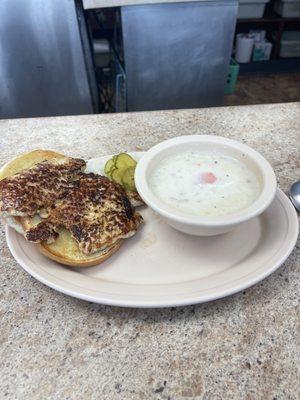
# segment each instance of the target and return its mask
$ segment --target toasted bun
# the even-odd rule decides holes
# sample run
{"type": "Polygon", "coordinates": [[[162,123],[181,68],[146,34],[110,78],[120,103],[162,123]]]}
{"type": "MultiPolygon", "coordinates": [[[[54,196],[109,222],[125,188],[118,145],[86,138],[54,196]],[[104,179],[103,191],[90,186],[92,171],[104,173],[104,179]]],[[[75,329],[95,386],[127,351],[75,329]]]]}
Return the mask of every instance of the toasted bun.
{"type": "MultiPolygon", "coordinates": [[[[118,250],[122,243],[122,240],[119,240],[110,246],[90,255],[85,254],[80,251],[76,242],[72,237],[69,231],[65,229],[60,229],[59,236],[54,243],[49,244],[45,243],[38,244],[38,247],[42,254],[51,259],[59,263],[70,266],[79,267],[87,267],[97,265],[103,262],[118,250]]],[[[36,150],[19,156],[3,166],[0,170],[0,180],[13,175],[25,169],[27,169],[45,160],[65,158],[62,154],[46,150],[36,150]]],[[[6,217],[6,222],[17,231],[21,233],[40,222],[40,217],[36,216],[32,218],[26,217],[6,217]]]]}
{"type": "Polygon", "coordinates": [[[56,159],[65,158],[65,156],[59,153],[53,151],[47,150],[35,150],[30,152],[22,154],[6,164],[0,169],[0,180],[13,175],[25,169],[28,169],[33,166],[43,161],[51,159],[56,158],[56,159]]]}
{"type": "Polygon", "coordinates": [[[38,245],[41,253],[45,255],[49,258],[59,263],[70,266],[77,267],[88,267],[98,265],[106,260],[120,248],[122,242],[120,239],[111,246],[103,249],[97,252],[90,255],[86,255],[80,251],[76,242],[71,236],[69,231],[65,229],[59,229],[59,236],[54,243],[50,244],[43,243],[38,245]]]}

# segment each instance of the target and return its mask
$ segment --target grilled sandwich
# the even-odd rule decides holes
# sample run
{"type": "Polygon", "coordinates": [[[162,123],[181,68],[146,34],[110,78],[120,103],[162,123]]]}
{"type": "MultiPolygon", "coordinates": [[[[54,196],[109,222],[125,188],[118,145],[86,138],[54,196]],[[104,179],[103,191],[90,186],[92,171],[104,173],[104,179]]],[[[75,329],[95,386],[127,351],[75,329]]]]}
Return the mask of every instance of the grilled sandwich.
{"type": "Polygon", "coordinates": [[[52,152],[36,151],[27,154],[7,165],[0,172],[0,213],[6,222],[24,234],[26,239],[35,243],[39,243],[39,247],[44,254],[51,258],[64,264],[78,266],[86,266],[98,264],[117,250],[125,239],[135,234],[143,218],[134,210],[123,188],[118,184],[103,176],[83,173],[86,165],[83,160],[70,158],[52,152]],[[38,159],[38,164],[33,163],[33,159],[38,159]]]}

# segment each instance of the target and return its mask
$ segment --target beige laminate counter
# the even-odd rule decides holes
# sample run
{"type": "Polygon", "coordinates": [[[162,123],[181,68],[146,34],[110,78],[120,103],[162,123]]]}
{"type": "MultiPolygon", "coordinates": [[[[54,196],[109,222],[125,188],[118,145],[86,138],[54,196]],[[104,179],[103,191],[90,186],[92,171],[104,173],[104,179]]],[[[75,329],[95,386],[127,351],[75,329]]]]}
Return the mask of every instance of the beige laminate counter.
{"type": "MultiPolygon", "coordinates": [[[[300,284],[299,271],[300,252],[299,243],[283,267],[262,282],[243,292],[211,303],[187,307],[156,310],[124,309],[87,303],[58,293],[35,280],[19,267],[10,254],[1,228],[0,239],[0,277],[1,281],[0,304],[0,370],[1,376],[0,399],[41,400],[45,399],[158,400],[261,400],[295,400],[299,398],[299,303],[300,284]]],[[[300,161],[300,103],[123,114],[6,120],[0,120],[0,165],[22,152],[41,147],[62,151],[69,155],[88,158],[126,150],[144,150],[164,139],[183,134],[216,134],[240,140],[257,149],[268,159],[274,168],[281,188],[286,191],[291,183],[299,177],[300,161]]]]}

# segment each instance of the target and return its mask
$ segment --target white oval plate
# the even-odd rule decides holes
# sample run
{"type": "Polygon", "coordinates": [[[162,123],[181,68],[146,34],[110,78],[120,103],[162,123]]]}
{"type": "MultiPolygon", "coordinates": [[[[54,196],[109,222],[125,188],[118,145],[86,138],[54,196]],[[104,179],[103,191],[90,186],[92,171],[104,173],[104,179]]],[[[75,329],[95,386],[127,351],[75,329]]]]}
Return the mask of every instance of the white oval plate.
{"type": "MultiPolygon", "coordinates": [[[[6,228],[7,243],[14,258],[32,276],[46,285],[65,294],[88,301],[111,305],[130,307],[160,307],[179,306],[210,301],[236,293],[259,282],[277,269],[287,258],[295,245],[298,234],[298,220],[296,212],[288,199],[279,188],[275,199],[269,208],[260,216],[242,225],[232,232],[220,236],[203,238],[186,235],[175,230],[161,221],[160,217],[148,208],[140,209],[145,221],[143,226],[132,239],[126,240],[118,252],[101,265],[83,269],[67,268],[43,256],[34,244],[28,242],[19,234],[11,228],[6,228]]],[[[89,172],[101,172],[107,157],[89,160],[88,167],[89,172]]],[[[138,160],[143,153],[131,153],[138,160]]]]}

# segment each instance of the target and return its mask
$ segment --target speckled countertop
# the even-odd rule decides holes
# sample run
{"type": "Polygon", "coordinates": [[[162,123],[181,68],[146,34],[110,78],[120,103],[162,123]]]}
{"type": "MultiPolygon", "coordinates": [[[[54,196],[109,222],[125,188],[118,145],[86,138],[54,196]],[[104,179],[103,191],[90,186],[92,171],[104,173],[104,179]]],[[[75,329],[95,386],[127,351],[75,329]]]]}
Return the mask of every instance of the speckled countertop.
{"type": "MultiPolygon", "coordinates": [[[[1,376],[0,399],[47,399],[172,400],[192,399],[199,400],[299,400],[299,361],[300,357],[299,334],[299,298],[300,288],[299,268],[300,252],[299,243],[283,267],[259,284],[243,292],[222,300],[195,306],[158,310],[124,309],[91,304],[60,294],[33,279],[19,267],[10,254],[1,228],[0,239],[0,274],[1,278],[0,307],[0,370],[1,376]]],[[[88,158],[124,150],[145,150],[162,140],[176,135],[210,133],[241,140],[260,151],[274,167],[281,188],[286,191],[290,184],[299,177],[300,164],[300,103],[179,111],[169,111],[145,113],[6,120],[0,121],[0,164],[25,151],[43,147],[65,152],[70,155],[88,158]]]]}

